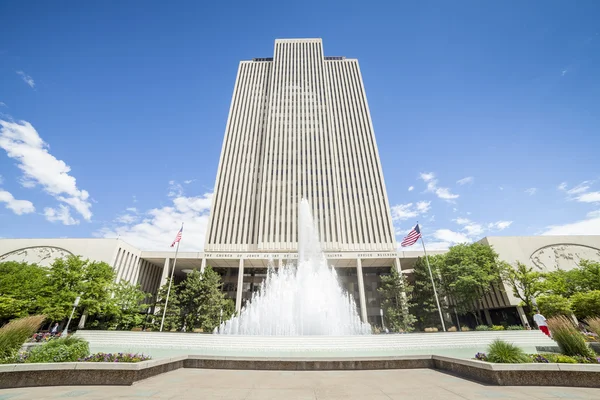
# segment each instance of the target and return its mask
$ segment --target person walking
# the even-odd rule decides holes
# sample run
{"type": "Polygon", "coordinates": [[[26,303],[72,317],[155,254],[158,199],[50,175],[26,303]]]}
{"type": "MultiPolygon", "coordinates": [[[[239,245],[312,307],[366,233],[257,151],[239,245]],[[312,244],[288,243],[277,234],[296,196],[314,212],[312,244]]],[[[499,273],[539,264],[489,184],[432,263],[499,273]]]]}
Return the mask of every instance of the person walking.
{"type": "Polygon", "coordinates": [[[548,327],[546,318],[541,314],[539,310],[536,310],[536,314],[533,317],[534,321],[540,330],[549,337],[551,338],[551,335],[548,327]]]}

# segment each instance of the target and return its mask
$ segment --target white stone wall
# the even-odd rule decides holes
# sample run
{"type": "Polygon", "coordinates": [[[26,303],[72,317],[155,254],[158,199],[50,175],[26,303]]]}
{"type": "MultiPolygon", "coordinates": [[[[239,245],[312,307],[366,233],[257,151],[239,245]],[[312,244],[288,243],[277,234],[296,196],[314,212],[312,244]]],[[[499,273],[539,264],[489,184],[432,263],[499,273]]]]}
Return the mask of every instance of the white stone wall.
{"type": "Polygon", "coordinates": [[[105,262],[112,266],[116,273],[116,281],[126,281],[132,283],[140,283],[145,290],[154,292],[159,284],[163,266],[158,266],[142,259],[140,250],[119,239],[0,239],[0,261],[13,261],[35,263],[44,266],[50,266],[55,259],[71,255],[78,255],[91,260],[105,262]]]}
{"type": "MultiPolygon", "coordinates": [[[[531,236],[529,237],[485,237],[481,242],[492,246],[499,255],[501,260],[505,261],[514,266],[518,261],[534,268],[540,272],[549,272],[558,268],[569,270],[577,266],[581,259],[588,259],[600,262],[600,236],[531,236]]],[[[505,286],[505,290],[511,305],[517,306],[521,301],[512,295],[512,288],[505,286]]]]}
{"type": "Polygon", "coordinates": [[[276,39],[273,58],[240,62],[225,134],[215,188],[215,193],[205,247],[206,251],[296,251],[298,239],[298,203],[303,198],[308,199],[317,223],[323,249],[327,251],[392,251],[396,249],[390,211],[373,129],[358,61],[341,57],[324,57],[322,39],[276,39]]]}

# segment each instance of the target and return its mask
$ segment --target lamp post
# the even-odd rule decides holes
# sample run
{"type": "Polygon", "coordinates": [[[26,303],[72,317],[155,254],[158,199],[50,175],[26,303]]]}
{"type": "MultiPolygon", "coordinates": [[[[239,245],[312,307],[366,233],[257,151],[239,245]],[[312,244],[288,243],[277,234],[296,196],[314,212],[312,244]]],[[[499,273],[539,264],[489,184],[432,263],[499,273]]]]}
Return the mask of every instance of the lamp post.
{"type": "Polygon", "coordinates": [[[63,331],[64,336],[65,335],[68,335],[68,329],[73,316],[75,310],[78,305],[80,300],[80,296],[77,296],[74,302],[71,314],[70,315],[69,319],[65,328],[63,331]]]}
{"type": "Polygon", "coordinates": [[[380,313],[382,321],[382,328],[384,332],[386,328],[385,329],[384,317],[384,313],[382,309],[380,307],[380,313]]]}

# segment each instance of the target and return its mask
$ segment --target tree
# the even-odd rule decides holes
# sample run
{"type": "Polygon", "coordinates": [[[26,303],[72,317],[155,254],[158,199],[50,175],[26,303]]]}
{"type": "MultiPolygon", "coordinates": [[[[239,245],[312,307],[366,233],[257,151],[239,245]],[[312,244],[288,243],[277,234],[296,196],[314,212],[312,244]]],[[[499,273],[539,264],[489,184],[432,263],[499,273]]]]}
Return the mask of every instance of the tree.
{"type": "MultiPolygon", "coordinates": [[[[414,283],[412,297],[412,305],[411,309],[416,319],[416,324],[418,328],[422,330],[427,327],[441,327],[441,323],[439,313],[436,302],[430,275],[424,258],[418,257],[416,261],[413,272],[414,283]]],[[[440,290],[442,287],[438,271],[436,267],[439,255],[429,257],[433,277],[440,300],[441,301],[443,296],[441,296],[440,290]]]]}
{"type": "Polygon", "coordinates": [[[553,294],[549,294],[540,296],[536,299],[537,305],[541,313],[547,318],[560,315],[569,316],[572,314],[572,310],[570,301],[566,298],[562,296],[553,294]]]}
{"type": "Polygon", "coordinates": [[[458,313],[463,315],[470,312],[478,319],[477,314],[480,299],[492,289],[492,285],[500,278],[501,265],[498,260],[498,254],[489,246],[479,243],[461,244],[451,247],[447,253],[440,257],[439,269],[445,293],[452,298],[458,313]]]}
{"type": "Polygon", "coordinates": [[[69,315],[76,297],[80,296],[80,302],[74,316],[83,315],[80,327],[82,327],[86,315],[103,313],[111,295],[110,289],[114,279],[115,275],[111,266],[104,262],[98,262],[87,260],[83,260],[78,256],[70,256],[64,259],[57,259],[52,263],[49,273],[48,281],[51,294],[48,303],[42,313],[52,320],[65,320],[69,315]]]}
{"type": "Polygon", "coordinates": [[[143,311],[149,306],[142,302],[151,295],[142,291],[140,285],[135,285],[121,280],[121,282],[114,284],[112,289],[113,297],[110,299],[107,312],[107,317],[111,320],[111,328],[128,330],[134,327],[138,327],[143,324],[145,317],[143,311]]]}
{"type": "Polygon", "coordinates": [[[583,293],[577,293],[570,298],[571,303],[573,312],[578,319],[584,319],[590,317],[600,317],[600,290],[596,290],[583,293]]]}
{"type": "Polygon", "coordinates": [[[231,301],[225,298],[225,294],[222,291],[222,283],[220,275],[209,266],[207,266],[202,274],[195,270],[187,276],[185,280],[181,282],[179,289],[179,297],[181,309],[181,322],[189,329],[199,328],[206,332],[212,332],[219,324],[221,316],[221,312],[223,309],[223,319],[227,319],[231,316],[225,313],[230,311],[230,307],[231,301]]]}
{"type": "Polygon", "coordinates": [[[595,262],[587,260],[581,260],[577,267],[568,271],[560,269],[544,274],[544,289],[550,293],[570,297],[578,293],[596,290],[600,290],[600,262],[595,262]]]}
{"type": "Polygon", "coordinates": [[[527,307],[530,313],[533,311],[533,307],[532,300],[544,292],[543,281],[543,274],[533,270],[533,268],[519,262],[517,262],[516,269],[505,263],[502,269],[502,277],[512,288],[514,296],[520,299],[523,305],[527,307]]]}
{"type": "Polygon", "coordinates": [[[48,300],[50,293],[48,286],[48,276],[49,270],[36,264],[30,264],[23,262],[11,262],[0,263],[0,321],[29,315],[40,314],[48,300]]]}
{"type": "Polygon", "coordinates": [[[385,324],[393,331],[397,332],[401,331],[408,332],[414,330],[414,325],[416,318],[408,311],[411,305],[411,301],[413,288],[408,283],[404,275],[402,275],[392,266],[390,275],[381,276],[381,286],[378,290],[382,295],[382,308],[384,312],[385,324]]]}
{"type": "MultiPolygon", "coordinates": [[[[180,323],[180,311],[178,295],[178,287],[176,284],[172,284],[169,296],[164,323],[163,330],[167,331],[180,329],[182,326],[180,323]]],[[[160,287],[156,297],[155,308],[155,316],[152,324],[154,329],[160,329],[166,299],[170,280],[168,277],[166,283],[160,287]]]]}

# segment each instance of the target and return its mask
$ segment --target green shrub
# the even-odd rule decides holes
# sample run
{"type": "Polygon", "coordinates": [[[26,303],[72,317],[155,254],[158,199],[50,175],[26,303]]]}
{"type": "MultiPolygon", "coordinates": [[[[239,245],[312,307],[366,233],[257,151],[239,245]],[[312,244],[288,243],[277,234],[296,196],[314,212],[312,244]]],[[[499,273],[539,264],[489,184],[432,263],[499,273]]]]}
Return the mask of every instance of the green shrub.
{"type": "Polygon", "coordinates": [[[588,346],[582,333],[580,333],[571,320],[563,316],[557,316],[547,320],[548,326],[553,338],[557,342],[562,354],[569,356],[573,356],[594,357],[595,355],[594,351],[588,346]]]}
{"type": "Polygon", "coordinates": [[[572,312],[571,303],[568,299],[562,296],[558,295],[544,295],[537,297],[536,301],[541,313],[547,318],[563,315],[570,316],[572,312]]]}
{"type": "Polygon", "coordinates": [[[68,337],[68,338],[52,340],[40,346],[37,346],[32,349],[25,360],[26,363],[39,363],[62,362],[74,362],[89,355],[89,344],[84,340],[73,337],[68,337]]]}
{"type": "Polygon", "coordinates": [[[573,312],[577,318],[582,319],[589,317],[600,317],[600,290],[591,291],[582,293],[576,293],[570,298],[572,306],[573,312]]]}
{"type": "Polygon", "coordinates": [[[14,320],[0,328],[0,362],[9,362],[11,358],[15,356],[24,343],[38,330],[45,318],[43,315],[37,315],[14,320]]]}
{"type": "Polygon", "coordinates": [[[505,327],[501,325],[492,325],[491,329],[494,331],[501,331],[505,330],[505,327]]]}
{"type": "Polygon", "coordinates": [[[490,344],[488,348],[487,355],[487,359],[489,362],[500,363],[524,363],[529,361],[529,359],[522,349],[510,343],[497,339],[490,344]]]}
{"type": "Polygon", "coordinates": [[[477,326],[476,326],[475,330],[478,331],[488,331],[492,329],[487,325],[479,325],[477,326]]]}
{"type": "Polygon", "coordinates": [[[525,328],[521,325],[511,325],[506,328],[508,330],[524,330],[525,328]]]}

